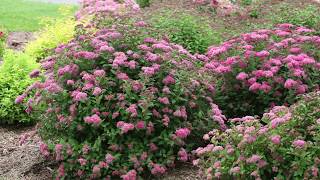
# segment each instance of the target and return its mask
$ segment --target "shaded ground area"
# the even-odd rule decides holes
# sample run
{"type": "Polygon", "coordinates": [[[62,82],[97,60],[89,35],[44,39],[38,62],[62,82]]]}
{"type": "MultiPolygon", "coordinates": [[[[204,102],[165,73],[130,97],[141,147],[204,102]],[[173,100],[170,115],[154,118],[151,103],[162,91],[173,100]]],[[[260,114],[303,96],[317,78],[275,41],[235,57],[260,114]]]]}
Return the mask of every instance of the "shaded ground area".
{"type": "Polygon", "coordinates": [[[0,179],[11,180],[17,180],[21,179],[28,180],[44,180],[50,178],[50,171],[46,164],[44,163],[44,159],[40,156],[38,144],[40,138],[35,134],[34,127],[29,127],[17,128],[10,127],[8,128],[0,128],[0,179]],[[21,144],[21,136],[27,134],[24,144],[21,144]]]}

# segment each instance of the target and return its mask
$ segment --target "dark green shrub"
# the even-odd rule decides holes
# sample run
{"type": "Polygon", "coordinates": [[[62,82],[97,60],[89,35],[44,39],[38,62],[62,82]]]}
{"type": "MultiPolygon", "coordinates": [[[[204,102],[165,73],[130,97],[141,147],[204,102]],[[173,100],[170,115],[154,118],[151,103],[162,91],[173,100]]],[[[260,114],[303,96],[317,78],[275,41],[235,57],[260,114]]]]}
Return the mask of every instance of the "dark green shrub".
{"type": "Polygon", "coordinates": [[[271,17],[274,23],[278,24],[279,23],[289,23],[300,26],[304,26],[315,29],[320,30],[320,8],[313,5],[309,5],[304,8],[296,8],[291,6],[293,5],[287,4],[286,3],[281,6],[280,7],[277,14],[273,14],[271,17]]]}
{"type": "Polygon", "coordinates": [[[171,42],[176,43],[181,45],[192,53],[204,53],[210,45],[219,43],[221,41],[220,37],[210,26],[206,19],[203,19],[194,15],[188,14],[184,12],[165,11],[155,15],[151,19],[151,24],[157,33],[158,32],[161,36],[167,36],[171,42]]]}
{"type": "Polygon", "coordinates": [[[151,0],[136,0],[139,5],[141,8],[148,7],[150,6],[151,2],[151,0]]]}

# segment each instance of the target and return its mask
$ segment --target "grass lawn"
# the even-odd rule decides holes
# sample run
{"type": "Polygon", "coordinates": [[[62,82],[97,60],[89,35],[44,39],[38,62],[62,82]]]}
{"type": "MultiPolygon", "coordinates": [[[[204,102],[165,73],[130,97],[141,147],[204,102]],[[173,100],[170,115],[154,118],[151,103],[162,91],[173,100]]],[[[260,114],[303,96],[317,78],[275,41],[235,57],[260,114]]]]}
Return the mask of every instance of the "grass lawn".
{"type": "MultiPolygon", "coordinates": [[[[14,31],[36,31],[41,28],[41,24],[39,24],[43,18],[48,17],[54,18],[62,16],[59,9],[66,5],[49,3],[38,2],[31,0],[0,0],[0,27],[3,27],[9,31],[13,32],[14,31]]],[[[77,6],[72,6],[72,14],[77,8],[77,6]]]]}

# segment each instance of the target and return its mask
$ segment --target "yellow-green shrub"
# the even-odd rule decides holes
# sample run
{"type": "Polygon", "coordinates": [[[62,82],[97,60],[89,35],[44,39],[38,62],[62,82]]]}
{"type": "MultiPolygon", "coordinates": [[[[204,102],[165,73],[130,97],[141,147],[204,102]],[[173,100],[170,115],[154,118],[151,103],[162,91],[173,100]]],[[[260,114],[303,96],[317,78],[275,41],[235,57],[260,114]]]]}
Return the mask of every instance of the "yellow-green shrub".
{"type": "Polygon", "coordinates": [[[44,27],[38,34],[36,40],[33,41],[29,43],[26,47],[25,51],[29,56],[33,57],[38,61],[43,58],[49,55],[52,49],[59,45],[60,44],[66,43],[73,38],[75,32],[74,30],[76,25],[76,21],[73,17],[69,15],[69,11],[71,11],[71,8],[65,7],[61,9],[61,12],[64,18],[56,19],[51,19],[53,18],[43,20],[44,27]]]}
{"type": "Polygon", "coordinates": [[[6,50],[3,57],[4,61],[0,68],[0,124],[11,124],[17,122],[29,123],[32,122],[32,118],[25,112],[25,107],[21,105],[16,105],[15,102],[16,97],[22,93],[30,84],[32,84],[33,80],[29,78],[28,74],[33,70],[31,69],[37,68],[38,65],[33,58],[28,55],[24,53],[15,52],[10,50],[6,50]]]}

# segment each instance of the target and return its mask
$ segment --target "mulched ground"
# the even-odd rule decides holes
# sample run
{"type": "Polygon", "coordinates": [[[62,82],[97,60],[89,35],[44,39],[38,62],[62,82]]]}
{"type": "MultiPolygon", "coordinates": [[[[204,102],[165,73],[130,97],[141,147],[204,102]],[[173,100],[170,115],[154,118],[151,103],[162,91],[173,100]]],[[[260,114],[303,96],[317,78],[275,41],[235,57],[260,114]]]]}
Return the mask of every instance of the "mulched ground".
{"type": "MultiPolygon", "coordinates": [[[[34,132],[35,127],[0,127],[0,180],[44,180],[51,179],[51,175],[55,168],[55,164],[49,164],[52,162],[45,161],[41,156],[39,152],[38,146],[40,139],[34,132]],[[26,134],[29,135],[24,144],[20,145],[21,136],[26,134]]],[[[163,9],[176,9],[177,11],[182,10],[201,16],[210,16],[210,14],[200,13],[196,11],[190,0],[157,0],[151,7],[144,9],[144,15],[147,16],[153,13],[159,12],[163,9]]],[[[180,164],[174,169],[168,172],[166,176],[158,179],[165,180],[199,180],[204,179],[199,176],[198,169],[189,164],[180,164]]],[[[212,27],[218,29],[239,28],[237,29],[245,28],[243,19],[248,20],[248,17],[244,15],[245,16],[231,17],[216,17],[212,19],[212,27]]],[[[9,38],[8,44],[11,48],[19,50],[23,49],[24,44],[34,38],[31,33],[12,33],[9,38]]],[[[273,6],[278,3],[286,1],[286,2],[293,3],[298,7],[303,7],[307,3],[320,3],[320,0],[310,0],[306,1],[294,0],[265,0],[265,4],[260,7],[262,13],[272,10],[273,6]]],[[[74,3],[79,0],[40,0],[43,1],[47,1],[63,3],[74,3]]],[[[253,19],[249,19],[252,23],[259,23],[264,21],[264,19],[253,19]]],[[[232,37],[232,34],[226,33],[226,37],[232,37]]]]}

